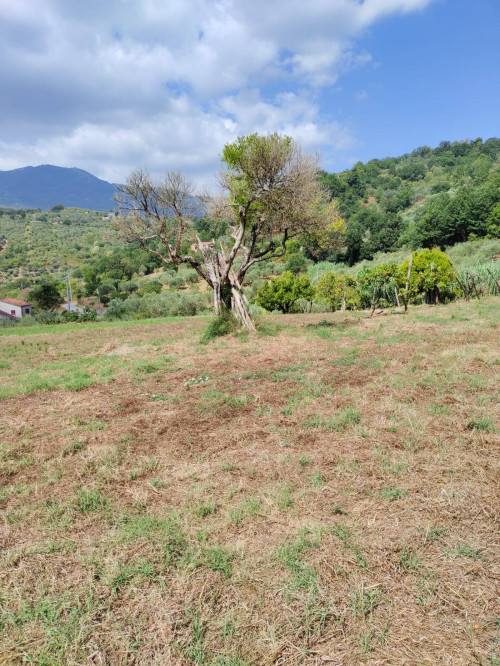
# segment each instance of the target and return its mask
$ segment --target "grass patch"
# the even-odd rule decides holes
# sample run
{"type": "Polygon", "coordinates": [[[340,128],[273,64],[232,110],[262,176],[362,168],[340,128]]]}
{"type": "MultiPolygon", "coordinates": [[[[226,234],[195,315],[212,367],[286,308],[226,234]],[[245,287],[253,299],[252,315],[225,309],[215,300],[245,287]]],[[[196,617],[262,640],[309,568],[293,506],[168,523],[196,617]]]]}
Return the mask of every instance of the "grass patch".
{"type": "Polygon", "coordinates": [[[100,489],[92,489],[82,488],[75,494],[75,505],[78,510],[84,513],[89,513],[103,510],[108,508],[109,504],[108,498],[101,493],[100,489]]]}
{"type": "Polygon", "coordinates": [[[223,307],[220,315],[212,319],[204,331],[200,339],[200,344],[206,344],[216,339],[236,332],[240,329],[240,325],[230,310],[224,307],[223,307]]]}
{"type": "Polygon", "coordinates": [[[468,422],[467,427],[468,430],[478,431],[483,432],[492,433],[496,431],[496,427],[492,419],[487,417],[475,417],[468,422]]]}

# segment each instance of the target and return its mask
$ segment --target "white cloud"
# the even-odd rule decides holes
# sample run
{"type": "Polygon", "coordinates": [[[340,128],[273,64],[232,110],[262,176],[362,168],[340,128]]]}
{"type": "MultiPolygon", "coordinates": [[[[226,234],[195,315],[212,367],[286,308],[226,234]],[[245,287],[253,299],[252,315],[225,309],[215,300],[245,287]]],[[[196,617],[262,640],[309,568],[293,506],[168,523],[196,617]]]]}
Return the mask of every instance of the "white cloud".
{"type": "Polygon", "coordinates": [[[134,166],[146,166],[153,171],[184,167],[200,180],[214,169],[223,144],[239,134],[280,130],[299,138],[311,149],[349,149],[356,143],[350,130],[322,112],[317,95],[349,70],[370,61],[370,54],[356,48],[356,41],[364,29],[388,15],[422,9],[433,0],[300,0],[255,0],[251,3],[241,0],[88,0],[74,4],[63,0],[0,0],[0,58],[4,65],[0,74],[0,117],[0,169],[42,162],[83,167],[104,178],[120,181],[134,166]]]}

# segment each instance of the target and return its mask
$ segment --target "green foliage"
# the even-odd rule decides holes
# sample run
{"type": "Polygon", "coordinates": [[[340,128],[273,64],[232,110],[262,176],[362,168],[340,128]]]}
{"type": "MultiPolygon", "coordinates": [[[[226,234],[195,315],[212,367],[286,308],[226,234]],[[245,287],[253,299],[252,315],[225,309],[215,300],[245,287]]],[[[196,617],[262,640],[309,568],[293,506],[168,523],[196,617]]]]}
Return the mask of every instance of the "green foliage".
{"type": "Polygon", "coordinates": [[[346,222],[345,246],[328,256],[331,261],[347,261],[350,265],[364,259],[370,259],[378,252],[392,251],[403,245],[416,249],[422,246],[430,248],[437,246],[443,247],[475,237],[498,237],[500,233],[496,206],[500,204],[500,140],[493,138],[486,141],[443,142],[435,149],[424,146],[402,156],[356,164],[351,170],[338,174],[321,173],[320,177],[323,184],[339,202],[339,210],[346,222]]]}
{"type": "Polygon", "coordinates": [[[316,296],[318,300],[327,303],[333,311],[344,307],[344,309],[357,309],[360,305],[360,296],[356,288],[356,280],[349,276],[332,272],[328,272],[321,277],[316,286],[316,296]]]}
{"type": "Polygon", "coordinates": [[[288,271],[296,275],[300,273],[306,272],[309,264],[310,263],[302,253],[297,252],[292,254],[291,254],[285,264],[285,271],[288,271]]]}
{"type": "Polygon", "coordinates": [[[148,294],[142,297],[133,294],[124,301],[117,299],[112,299],[104,315],[105,319],[140,319],[173,316],[193,316],[202,312],[209,307],[209,293],[181,292],[166,290],[159,294],[148,294]]]}
{"type": "Polygon", "coordinates": [[[257,292],[256,301],[260,306],[270,311],[275,310],[279,310],[285,313],[290,312],[297,300],[302,299],[310,300],[314,298],[315,293],[315,289],[311,283],[309,277],[305,275],[301,276],[297,276],[289,271],[285,271],[279,276],[263,284],[257,292]]]}
{"type": "Polygon", "coordinates": [[[149,294],[157,294],[161,293],[162,289],[162,284],[159,282],[155,281],[151,281],[147,283],[141,288],[140,293],[144,295],[149,294]]]}
{"type": "Polygon", "coordinates": [[[426,249],[419,252],[414,252],[411,274],[407,294],[405,289],[409,264],[409,258],[397,269],[396,280],[401,288],[401,293],[404,298],[412,299],[420,294],[424,295],[427,303],[434,303],[454,296],[454,287],[456,276],[456,272],[448,256],[439,250],[435,249],[426,249]]]}
{"type": "Polygon", "coordinates": [[[34,304],[41,309],[46,310],[51,310],[61,304],[64,300],[59,291],[57,284],[48,280],[41,283],[30,290],[29,297],[34,304]]]}
{"type": "Polygon", "coordinates": [[[200,340],[201,344],[205,344],[214,339],[236,332],[240,327],[238,322],[230,310],[224,307],[223,307],[220,315],[214,318],[209,324],[205,330],[200,340]]]}
{"type": "Polygon", "coordinates": [[[379,302],[380,298],[384,299],[386,303],[395,304],[396,300],[395,295],[395,291],[397,284],[398,269],[395,263],[390,263],[363,269],[358,273],[357,278],[360,300],[363,306],[374,305],[379,302]]]}

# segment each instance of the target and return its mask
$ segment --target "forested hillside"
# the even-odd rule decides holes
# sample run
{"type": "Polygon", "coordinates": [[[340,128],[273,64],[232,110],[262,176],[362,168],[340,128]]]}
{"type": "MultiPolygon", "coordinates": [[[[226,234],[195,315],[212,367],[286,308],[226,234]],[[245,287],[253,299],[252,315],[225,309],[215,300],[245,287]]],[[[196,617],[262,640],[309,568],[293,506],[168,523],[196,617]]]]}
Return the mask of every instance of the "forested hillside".
{"type": "Polygon", "coordinates": [[[322,173],[321,177],[333,197],[339,200],[341,212],[346,220],[345,246],[340,252],[325,254],[319,258],[352,264],[364,259],[371,259],[376,252],[392,251],[405,246],[414,249],[421,247],[448,246],[476,238],[500,236],[500,139],[492,138],[485,141],[479,138],[473,141],[451,142],[443,141],[435,150],[425,146],[403,156],[372,160],[366,164],[358,163],[350,170],[339,174],[322,173]]]}

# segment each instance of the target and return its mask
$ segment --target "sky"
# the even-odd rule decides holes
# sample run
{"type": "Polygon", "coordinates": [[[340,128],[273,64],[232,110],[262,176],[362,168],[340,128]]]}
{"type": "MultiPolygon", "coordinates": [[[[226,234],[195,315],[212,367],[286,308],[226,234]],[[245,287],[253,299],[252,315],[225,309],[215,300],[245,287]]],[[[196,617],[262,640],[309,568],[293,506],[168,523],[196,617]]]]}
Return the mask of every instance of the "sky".
{"type": "Polygon", "coordinates": [[[170,170],[181,170],[198,185],[212,186],[224,145],[241,135],[278,131],[294,137],[307,150],[319,154],[323,169],[337,173],[358,162],[406,153],[422,145],[436,146],[440,141],[499,137],[500,77],[500,0],[231,0],[0,0],[0,171],[44,163],[84,169],[110,182],[123,182],[132,169],[146,168],[156,177],[170,170]]]}

